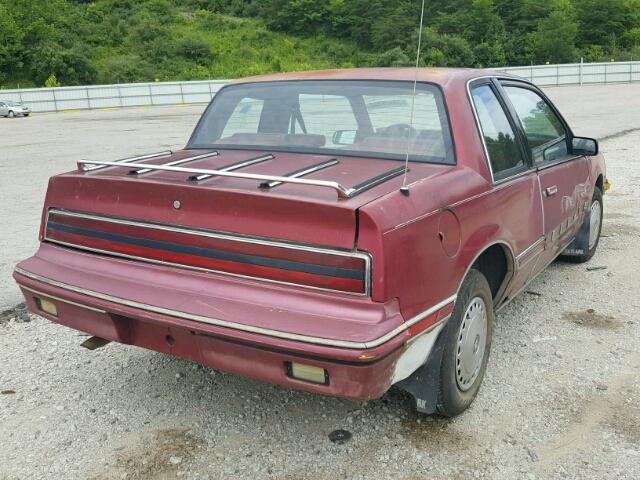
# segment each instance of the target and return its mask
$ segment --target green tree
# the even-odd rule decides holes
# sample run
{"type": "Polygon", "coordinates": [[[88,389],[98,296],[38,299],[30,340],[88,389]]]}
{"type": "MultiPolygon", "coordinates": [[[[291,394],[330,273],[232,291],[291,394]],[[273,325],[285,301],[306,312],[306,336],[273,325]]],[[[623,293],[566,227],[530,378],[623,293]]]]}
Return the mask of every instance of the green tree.
{"type": "Polygon", "coordinates": [[[502,41],[505,33],[504,23],[498,14],[493,0],[473,0],[467,21],[467,29],[465,35],[467,39],[474,43],[491,42],[502,41]]]}
{"type": "Polygon", "coordinates": [[[51,74],[46,80],[43,85],[48,88],[58,87],[61,85],[60,84],[55,74],[51,74]]]}
{"type": "Polygon", "coordinates": [[[107,59],[99,70],[98,80],[102,83],[126,83],[148,81],[154,81],[154,74],[152,66],[137,55],[126,54],[114,56],[107,59]]]}
{"type": "Polygon", "coordinates": [[[176,50],[179,55],[194,62],[202,64],[212,59],[212,52],[209,43],[197,37],[186,37],[177,42],[176,50]]]}
{"type": "Polygon", "coordinates": [[[400,47],[396,47],[378,55],[375,62],[375,65],[381,67],[395,67],[408,66],[414,63],[406,54],[400,47]]]}
{"type": "Polygon", "coordinates": [[[22,45],[23,31],[18,25],[9,12],[1,3],[0,6],[0,83],[22,68],[22,58],[24,50],[22,45]]]}
{"type": "Polygon", "coordinates": [[[632,26],[633,19],[633,15],[629,8],[631,4],[624,0],[574,0],[580,25],[578,39],[579,45],[586,46],[591,44],[607,46],[615,45],[623,35],[626,29],[632,26]]]}
{"type": "Polygon", "coordinates": [[[267,17],[267,21],[270,26],[276,30],[285,31],[303,35],[312,33],[317,31],[326,21],[328,12],[327,8],[328,0],[270,0],[269,3],[271,14],[271,18],[267,17]]]}
{"type": "Polygon", "coordinates": [[[483,42],[473,47],[473,52],[475,59],[475,66],[482,68],[503,66],[507,64],[506,56],[503,44],[499,42],[495,42],[491,43],[487,42],[483,42]]]}
{"type": "Polygon", "coordinates": [[[559,63],[572,62],[576,60],[576,49],[575,45],[578,32],[578,25],[575,20],[575,14],[572,4],[567,0],[555,0],[553,7],[548,17],[540,21],[537,31],[532,38],[536,61],[541,62],[559,63]]]}
{"type": "Polygon", "coordinates": [[[428,66],[455,67],[462,67],[474,65],[475,59],[473,52],[468,42],[462,37],[455,35],[439,34],[434,30],[430,28],[425,28],[423,36],[423,44],[424,48],[422,56],[422,62],[428,66]]]}

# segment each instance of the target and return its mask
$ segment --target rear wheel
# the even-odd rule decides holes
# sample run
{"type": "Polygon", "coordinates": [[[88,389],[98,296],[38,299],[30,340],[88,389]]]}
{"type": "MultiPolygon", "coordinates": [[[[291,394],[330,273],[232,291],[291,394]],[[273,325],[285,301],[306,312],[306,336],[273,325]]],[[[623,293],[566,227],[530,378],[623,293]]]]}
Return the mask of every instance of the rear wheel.
{"type": "Polygon", "coordinates": [[[491,346],[494,315],[492,294],[485,276],[477,270],[471,269],[461,287],[453,313],[445,329],[443,357],[440,372],[440,387],[437,403],[437,412],[444,416],[455,416],[467,409],[476,397],[484,376],[491,346]]]}

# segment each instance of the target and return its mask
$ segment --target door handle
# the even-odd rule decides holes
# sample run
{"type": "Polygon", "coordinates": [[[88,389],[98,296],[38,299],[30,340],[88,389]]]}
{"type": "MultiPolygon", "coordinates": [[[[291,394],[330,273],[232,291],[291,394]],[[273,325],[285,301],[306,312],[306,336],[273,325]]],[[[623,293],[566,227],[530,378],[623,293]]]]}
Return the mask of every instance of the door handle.
{"type": "Polygon", "coordinates": [[[545,190],[546,196],[549,197],[556,195],[558,191],[558,187],[554,185],[555,186],[547,187],[545,190]]]}

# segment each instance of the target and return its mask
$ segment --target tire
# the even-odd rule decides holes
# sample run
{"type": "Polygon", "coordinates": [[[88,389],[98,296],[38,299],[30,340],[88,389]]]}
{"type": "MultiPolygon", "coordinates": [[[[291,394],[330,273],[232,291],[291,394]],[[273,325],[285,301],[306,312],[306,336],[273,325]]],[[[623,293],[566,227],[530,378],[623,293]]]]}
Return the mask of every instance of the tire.
{"type": "Polygon", "coordinates": [[[602,228],[603,212],[604,214],[603,203],[603,195],[601,190],[596,186],[592,199],[590,208],[584,220],[585,224],[588,220],[595,221],[594,214],[599,216],[595,229],[591,229],[592,225],[590,223],[590,232],[588,248],[589,248],[588,252],[582,255],[576,255],[572,256],[566,255],[561,255],[561,260],[573,263],[584,263],[590,260],[594,255],[598,247],[602,228]],[[594,213],[594,208],[597,208],[599,213],[594,213]]]}
{"type": "Polygon", "coordinates": [[[25,117],[29,117],[30,114],[28,113],[22,115],[25,117]]]}
{"type": "Polygon", "coordinates": [[[15,117],[15,113],[13,111],[9,111],[8,116],[9,118],[13,118],[15,117]]]}
{"type": "Polygon", "coordinates": [[[483,379],[489,357],[492,338],[494,315],[492,294],[488,282],[482,273],[472,268],[463,282],[451,317],[444,331],[444,346],[440,374],[440,386],[437,403],[437,413],[443,416],[450,417],[458,415],[467,409],[475,399],[483,379]]]}

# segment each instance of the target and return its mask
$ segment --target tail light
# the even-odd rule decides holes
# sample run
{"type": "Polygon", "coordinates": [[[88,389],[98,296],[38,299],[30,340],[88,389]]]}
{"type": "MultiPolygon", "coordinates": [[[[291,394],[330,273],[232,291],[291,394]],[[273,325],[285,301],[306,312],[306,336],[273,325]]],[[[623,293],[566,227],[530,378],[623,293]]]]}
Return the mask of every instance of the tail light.
{"type": "Polygon", "coordinates": [[[284,243],[172,226],[155,224],[51,209],[46,218],[45,241],[85,250],[150,262],[180,266],[309,287],[362,295],[369,294],[370,261],[368,255],[360,252],[346,252],[284,243]]]}

